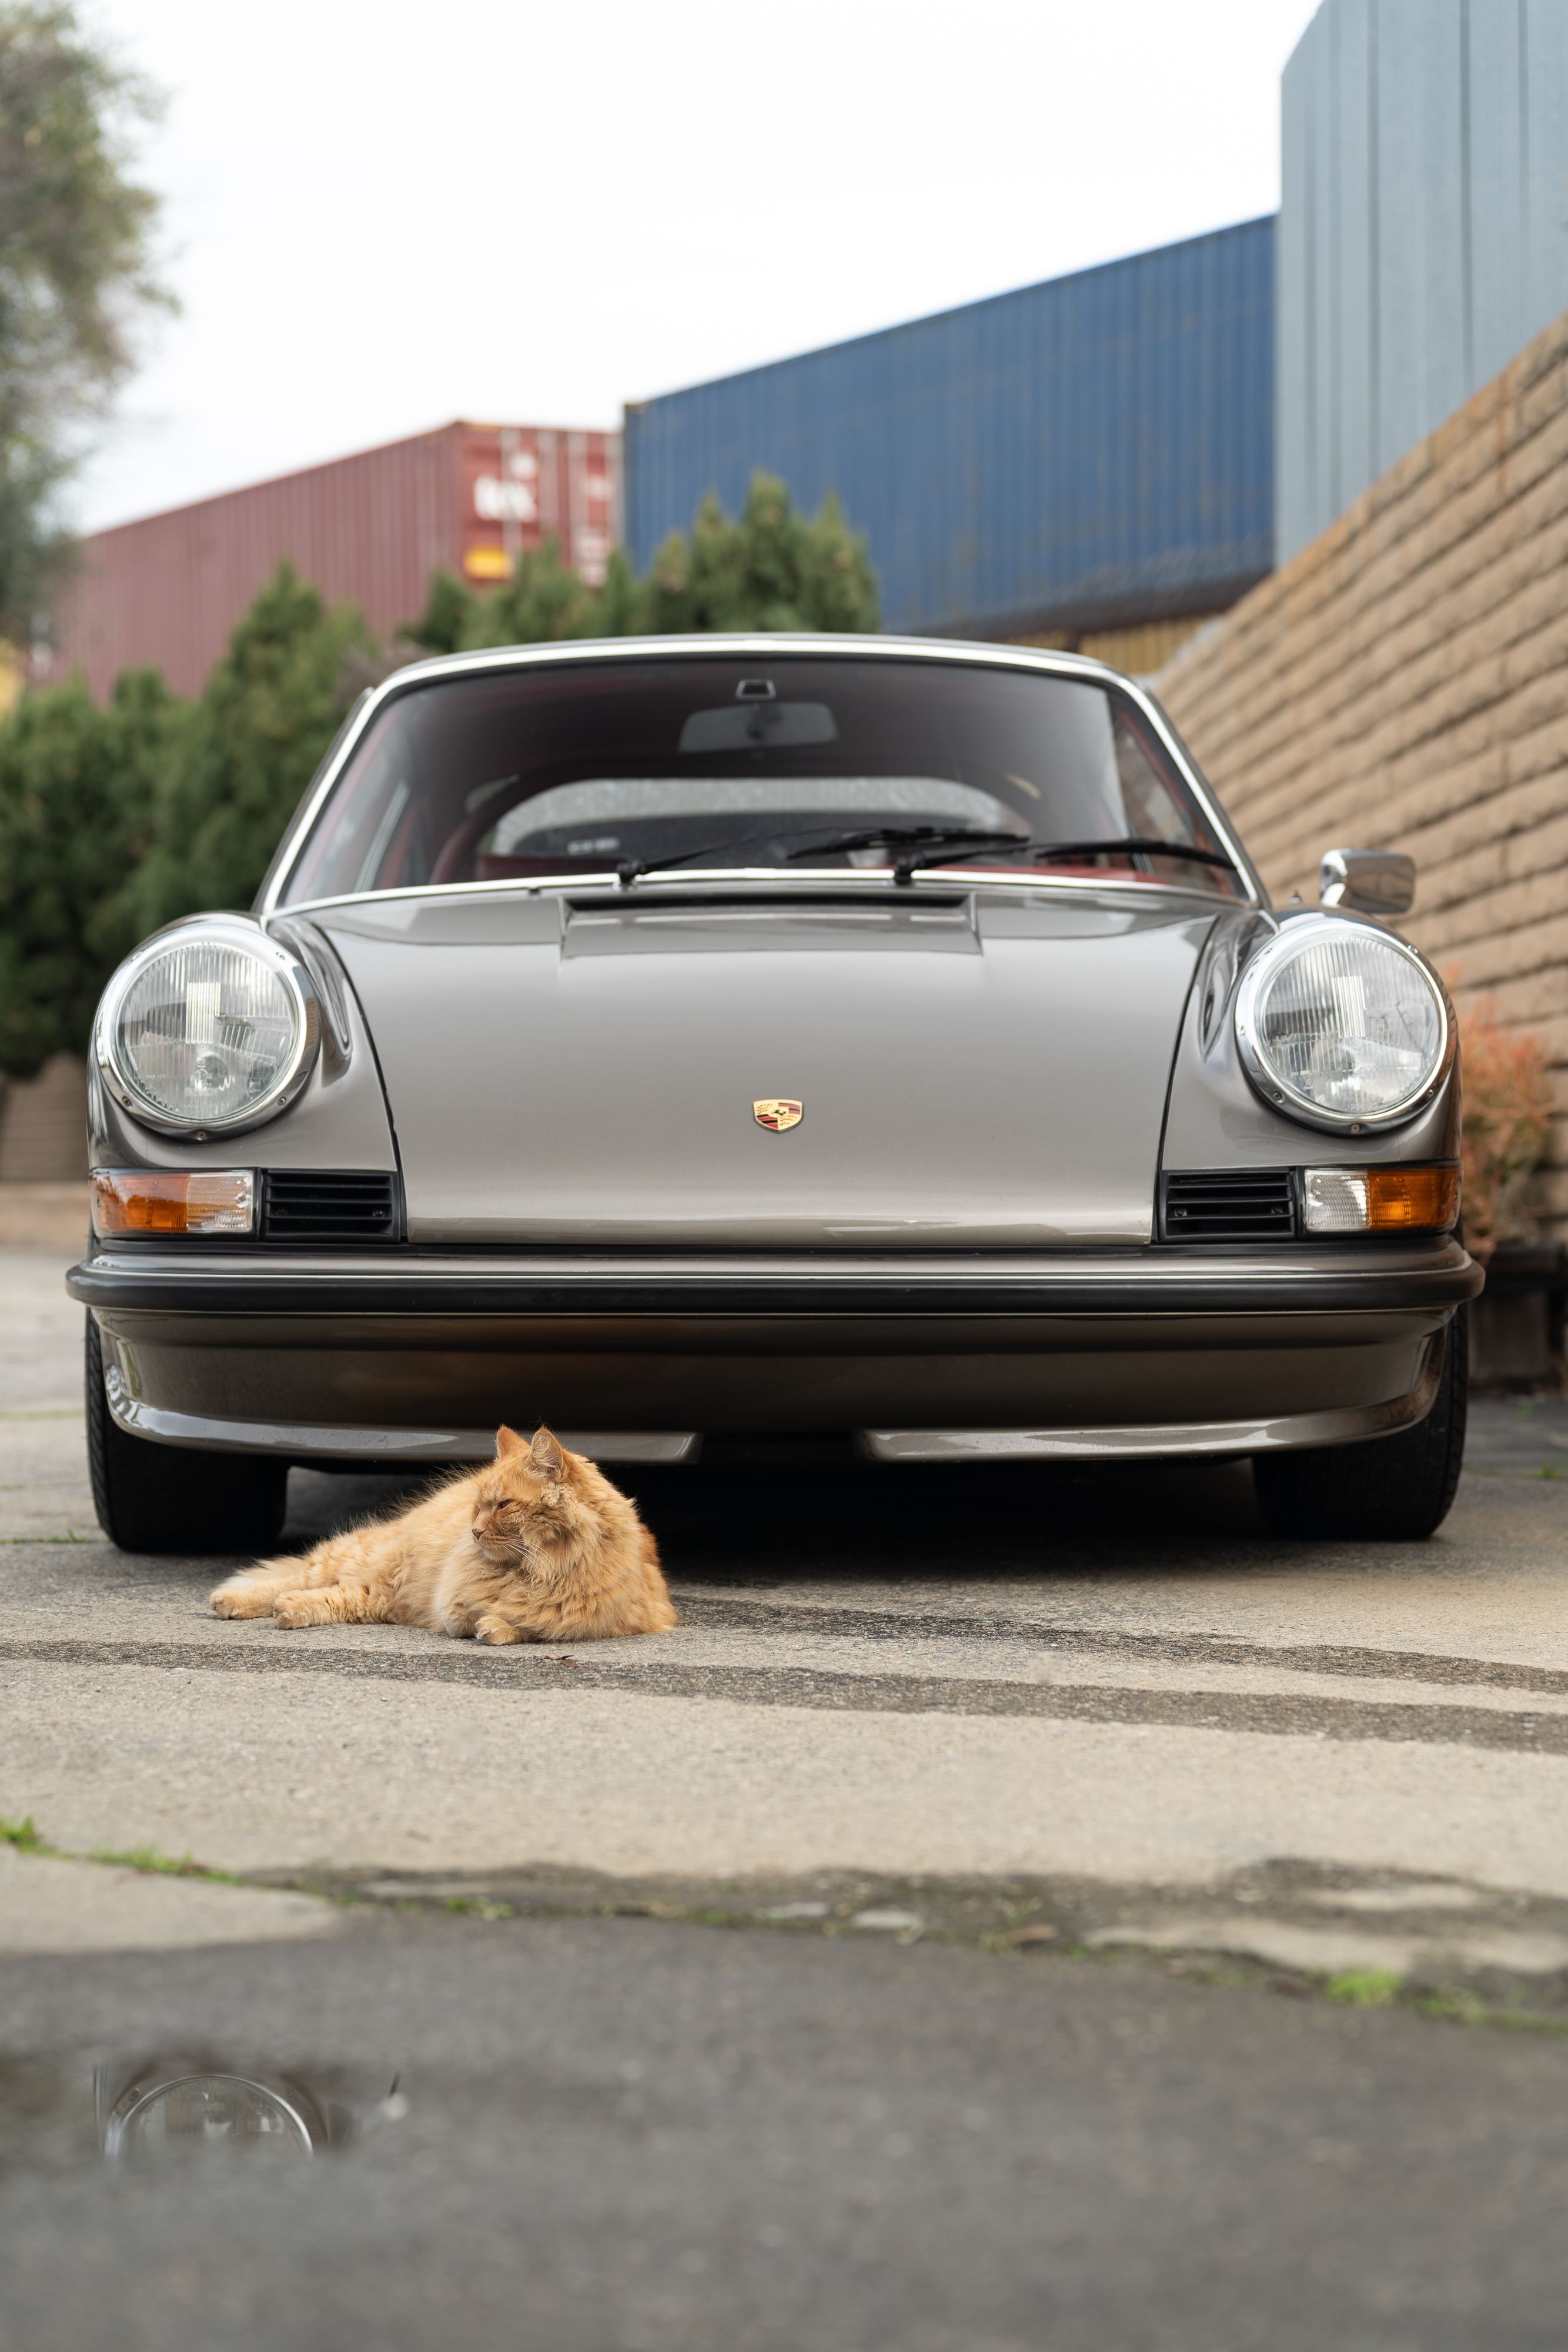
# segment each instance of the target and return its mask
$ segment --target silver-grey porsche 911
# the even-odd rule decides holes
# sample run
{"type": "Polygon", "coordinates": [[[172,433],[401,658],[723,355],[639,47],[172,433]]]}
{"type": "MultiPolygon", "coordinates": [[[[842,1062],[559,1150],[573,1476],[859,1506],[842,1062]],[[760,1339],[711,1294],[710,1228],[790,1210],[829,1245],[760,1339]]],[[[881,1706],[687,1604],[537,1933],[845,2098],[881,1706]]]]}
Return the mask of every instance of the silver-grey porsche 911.
{"type": "Polygon", "coordinates": [[[131,1549],[256,1549],[277,1535],[288,1465],[453,1464],[488,1456],[497,1423],[543,1421],[606,1465],[684,1462],[762,1437],[835,1444],[883,1465],[1251,1456],[1266,1519],[1282,1532],[1420,1538],[1446,1515],[1463,1451],[1466,1306],[1482,1282],[1459,1237],[1458,1087],[1453,1013],[1437,974],[1377,919],[1411,903],[1410,861],[1366,850],[1328,853],[1321,907],[1273,909],[1239,838],[1155,701],[1112,670],[1071,656],[917,640],[765,635],[546,646],[422,662],[361,698],[289,827],[252,913],[185,919],[144,943],[114,975],[98,1015],[90,1087],[91,1248],[68,1282],[88,1310],[88,1412],[96,1499],[105,1530],[131,1549]]]}

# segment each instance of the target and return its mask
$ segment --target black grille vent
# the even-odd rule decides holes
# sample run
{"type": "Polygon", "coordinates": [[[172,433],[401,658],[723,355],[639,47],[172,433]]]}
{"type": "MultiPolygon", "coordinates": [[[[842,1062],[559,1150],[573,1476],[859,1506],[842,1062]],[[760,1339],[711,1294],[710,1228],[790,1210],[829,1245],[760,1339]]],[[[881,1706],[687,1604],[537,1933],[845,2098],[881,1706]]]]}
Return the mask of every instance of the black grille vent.
{"type": "Polygon", "coordinates": [[[390,1242],[402,1238],[399,1180],[392,1173],[370,1172],[274,1171],[267,1174],[262,1232],[267,1241],[306,1244],[390,1242]]]}
{"type": "Polygon", "coordinates": [[[1292,1238],[1296,1231],[1294,1180],[1291,1170],[1167,1174],[1162,1183],[1162,1234],[1166,1241],[1218,1242],[1292,1238]]]}

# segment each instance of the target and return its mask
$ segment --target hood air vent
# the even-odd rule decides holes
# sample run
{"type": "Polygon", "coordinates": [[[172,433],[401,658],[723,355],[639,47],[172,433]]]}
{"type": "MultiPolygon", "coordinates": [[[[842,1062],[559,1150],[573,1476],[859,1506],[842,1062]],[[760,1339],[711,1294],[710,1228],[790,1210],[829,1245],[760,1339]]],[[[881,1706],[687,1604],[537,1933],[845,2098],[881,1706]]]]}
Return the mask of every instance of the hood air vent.
{"type": "Polygon", "coordinates": [[[402,1225],[400,1185],[396,1174],[373,1172],[272,1171],[266,1175],[262,1227],[263,1239],[274,1242],[306,1244],[340,1243],[357,1244],[402,1240],[402,1225]]]}
{"type": "Polygon", "coordinates": [[[1293,1172],[1290,1170],[1170,1173],[1162,1178],[1161,1234],[1166,1242],[1244,1242],[1293,1238],[1297,1229],[1293,1172]]]}

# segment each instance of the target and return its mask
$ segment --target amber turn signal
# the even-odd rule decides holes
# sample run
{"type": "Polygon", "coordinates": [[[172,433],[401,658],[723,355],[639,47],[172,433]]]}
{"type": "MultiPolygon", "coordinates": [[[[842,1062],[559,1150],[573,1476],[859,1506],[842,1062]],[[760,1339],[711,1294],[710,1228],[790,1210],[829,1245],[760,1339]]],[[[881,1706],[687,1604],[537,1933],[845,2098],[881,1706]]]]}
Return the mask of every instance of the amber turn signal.
{"type": "Polygon", "coordinates": [[[252,1171],[94,1171],[91,1180],[91,1214],[94,1230],[102,1238],[128,1234],[249,1234],[254,1227],[255,1178],[252,1171]]]}
{"type": "Polygon", "coordinates": [[[1460,1171],[1457,1166],[1425,1166],[1403,1168],[1373,1167],[1306,1170],[1303,1173],[1304,1225],[1308,1234],[1411,1231],[1448,1231],[1458,1222],[1460,1199],[1460,1171]]]}

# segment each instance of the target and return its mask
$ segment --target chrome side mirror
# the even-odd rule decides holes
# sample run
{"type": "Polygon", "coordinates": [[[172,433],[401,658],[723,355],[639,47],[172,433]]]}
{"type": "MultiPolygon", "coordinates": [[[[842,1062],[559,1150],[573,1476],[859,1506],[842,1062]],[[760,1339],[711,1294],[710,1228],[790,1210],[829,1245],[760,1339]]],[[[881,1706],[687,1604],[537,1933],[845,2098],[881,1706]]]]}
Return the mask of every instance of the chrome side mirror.
{"type": "Polygon", "coordinates": [[[1415,858],[1405,853],[1385,850],[1333,849],[1324,854],[1320,863],[1319,891],[1321,905],[1378,917],[1398,916],[1407,912],[1414,903],[1416,871],[1415,858]]]}

